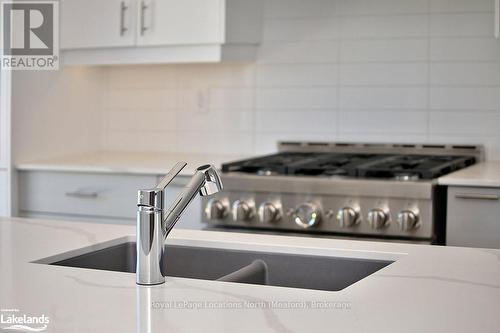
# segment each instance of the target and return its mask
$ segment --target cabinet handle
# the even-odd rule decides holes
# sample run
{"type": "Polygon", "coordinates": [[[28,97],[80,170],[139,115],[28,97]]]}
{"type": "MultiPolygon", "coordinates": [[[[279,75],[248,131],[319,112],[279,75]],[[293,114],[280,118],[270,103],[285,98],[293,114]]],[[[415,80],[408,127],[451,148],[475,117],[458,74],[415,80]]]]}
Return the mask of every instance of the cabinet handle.
{"type": "Polygon", "coordinates": [[[457,193],[454,198],[461,199],[481,200],[499,201],[500,197],[498,195],[492,194],[471,193],[457,193]]]}
{"type": "Polygon", "coordinates": [[[500,38],[500,0],[495,0],[495,28],[494,33],[496,38],[500,38]]]}
{"type": "Polygon", "coordinates": [[[67,192],[64,194],[68,197],[81,198],[97,198],[99,194],[98,192],[93,191],[76,190],[76,191],[71,192],[67,192]]]}
{"type": "Polygon", "coordinates": [[[145,25],[145,13],[146,11],[149,7],[145,2],[144,0],[141,0],[141,3],[140,8],[141,6],[140,15],[140,33],[142,37],[147,29],[148,31],[148,29],[145,25]]]}
{"type": "Polygon", "coordinates": [[[123,0],[120,5],[120,36],[124,36],[125,32],[128,30],[125,26],[125,14],[128,8],[129,8],[125,3],[123,0]]]}

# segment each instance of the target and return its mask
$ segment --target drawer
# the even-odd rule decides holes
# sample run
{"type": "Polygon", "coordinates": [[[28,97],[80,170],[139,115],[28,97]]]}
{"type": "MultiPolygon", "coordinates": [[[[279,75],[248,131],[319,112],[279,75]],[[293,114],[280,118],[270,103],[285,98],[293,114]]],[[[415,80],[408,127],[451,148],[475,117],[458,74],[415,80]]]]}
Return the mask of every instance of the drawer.
{"type": "Polygon", "coordinates": [[[137,200],[137,190],[143,188],[149,188],[156,185],[158,177],[145,175],[103,174],[67,172],[21,171],[19,175],[19,207],[22,212],[33,212],[108,217],[135,219],[137,200]]]}
{"type": "Polygon", "coordinates": [[[496,188],[464,187],[457,187],[453,186],[448,188],[447,229],[447,245],[495,248],[500,248],[500,189],[496,188]]]}

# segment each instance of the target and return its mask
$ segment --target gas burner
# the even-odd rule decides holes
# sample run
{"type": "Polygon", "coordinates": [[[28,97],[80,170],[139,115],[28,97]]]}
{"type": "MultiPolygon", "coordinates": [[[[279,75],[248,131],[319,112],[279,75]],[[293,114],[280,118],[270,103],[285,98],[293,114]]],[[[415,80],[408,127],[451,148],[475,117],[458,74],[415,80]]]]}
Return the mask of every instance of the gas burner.
{"type": "Polygon", "coordinates": [[[268,169],[259,169],[261,170],[257,170],[256,174],[260,176],[269,176],[278,175],[279,173],[275,171],[268,169]]]}
{"type": "Polygon", "coordinates": [[[301,164],[317,158],[324,154],[311,153],[289,152],[277,153],[279,154],[268,155],[246,160],[223,164],[222,169],[223,172],[239,172],[251,174],[256,174],[265,176],[272,175],[284,175],[289,173],[288,169],[292,167],[297,163],[301,164]]]}
{"type": "Polygon", "coordinates": [[[420,177],[418,174],[414,173],[396,173],[394,176],[394,180],[403,181],[417,181],[421,178],[420,177]]]}

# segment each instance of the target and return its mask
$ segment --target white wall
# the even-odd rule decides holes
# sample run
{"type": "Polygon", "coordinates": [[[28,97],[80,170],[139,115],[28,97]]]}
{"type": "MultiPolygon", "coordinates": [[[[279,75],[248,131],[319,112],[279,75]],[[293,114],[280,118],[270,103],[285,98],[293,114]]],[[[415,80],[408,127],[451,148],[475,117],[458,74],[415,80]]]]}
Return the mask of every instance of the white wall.
{"type": "Polygon", "coordinates": [[[493,0],[267,0],[263,40],[256,63],[244,65],[200,65],[115,67],[107,69],[109,78],[105,104],[103,149],[114,150],[185,151],[204,152],[211,148],[223,153],[258,153],[274,151],[277,139],[310,140],[485,143],[489,159],[500,159],[500,40],[493,38],[493,0]]]}
{"type": "Polygon", "coordinates": [[[59,72],[41,71],[17,71],[13,74],[12,83],[12,128],[14,163],[21,161],[41,159],[101,149],[102,137],[103,114],[102,97],[106,92],[105,85],[107,78],[105,70],[101,68],[84,68],[72,67],[59,72]]]}
{"type": "MultiPolygon", "coordinates": [[[[263,38],[256,63],[226,65],[182,65],[67,68],[59,72],[14,72],[13,80],[12,128],[14,163],[24,161],[96,150],[172,152],[210,152],[236,154],[255,154],[275,151],[278,140],[481,143],[486,145],[488,158],[500,160],[500,39],[493,39],[493,0],[266,0],[263,38]]],[[[0,189],[10,182],[7,170],[0,170],[0,189]]],[[[7,209],[2,204],[6,192],[0,194],[0,214],[7,209]]]]}

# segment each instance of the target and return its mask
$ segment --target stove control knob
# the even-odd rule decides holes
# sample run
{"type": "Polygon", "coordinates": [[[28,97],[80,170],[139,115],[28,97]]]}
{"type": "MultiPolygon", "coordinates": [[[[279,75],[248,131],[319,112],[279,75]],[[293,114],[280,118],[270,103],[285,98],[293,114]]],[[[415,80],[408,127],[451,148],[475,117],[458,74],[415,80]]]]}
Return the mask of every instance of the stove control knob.
{"type": "Polygon", "coordinates": [[[387,212],[382,209],[373,209],[369,211],[368,216],[368,221],[372,228],[373,229],[383,229],[387,224],[389,217],[387,212]]]}
{"type": "Polygon", "coordinates": [[[236,221],[248,221],[252,219],[255,215],[255,210],[254,205],[250,202],[242,200],[237,200],[233,203],[232,210],[233,220],[236,221]]]}
{"type": "Polygon", "coordinates": [[[228,212],[228,205],[223,202],[223,201],[216,199],[211,199],[207,204],[205,210],[205,215],[208,220],[218,220],[223,219],[227,216],[228,212]]]}
{"type": "Polygon", "coordinates": [[[340,227],[345,228],[351,227],[355,225],[359,222],[359,211],[351,207],[346,207],[339,209],[337,213],[336,218],[340,226],[340,227]]]}
{"type": "Polygon", "coordinates": [[[296,224],[305,229],[310,228],[316,225],[320,222],[321,218],[321,211],[317,205],[313,203],[304,203],[295,208],[292,214],[293,220],[296,224]]]}
{"type": "Polygon", "coordinates": [[[400,212],[399,212],[397,217],[397,221],[401,230],[404,231],[410,231],[419,227],[419,217],[418,213],[413,210],[404,210],[400,212]]]}
{"type": "Polygon", "coordinates": [[[262,204],[261,204],[258,211],[258,214],[260,222],[265,223],[272,223],[280,220],[281,218],[280,210],[276,207],[276,205],[270,202],[266,202],[262,204]]]}

